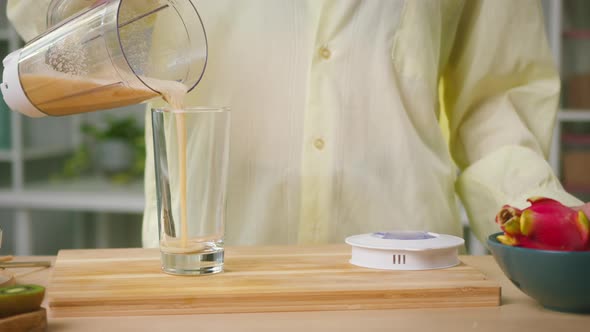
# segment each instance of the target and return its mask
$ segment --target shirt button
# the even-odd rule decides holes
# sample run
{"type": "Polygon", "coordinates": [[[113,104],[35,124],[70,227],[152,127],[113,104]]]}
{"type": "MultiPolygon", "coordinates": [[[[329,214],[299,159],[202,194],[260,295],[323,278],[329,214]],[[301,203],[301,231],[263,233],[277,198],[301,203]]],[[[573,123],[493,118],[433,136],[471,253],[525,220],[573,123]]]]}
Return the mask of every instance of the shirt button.
{"type": "Polygon", "coordinates": [[[321,47],[319,50],[319,55],[324,59],[330,59],[331,55],[331,51],[327,48],[325,47],[321,47]]]}
{"type": "Polygon", "coordinates": [[[313,144],[314,144],[314,145],[318,150],[322,150],[323,149],[325,144],[323,140],[321,139],[316,139],[313,144]]]}

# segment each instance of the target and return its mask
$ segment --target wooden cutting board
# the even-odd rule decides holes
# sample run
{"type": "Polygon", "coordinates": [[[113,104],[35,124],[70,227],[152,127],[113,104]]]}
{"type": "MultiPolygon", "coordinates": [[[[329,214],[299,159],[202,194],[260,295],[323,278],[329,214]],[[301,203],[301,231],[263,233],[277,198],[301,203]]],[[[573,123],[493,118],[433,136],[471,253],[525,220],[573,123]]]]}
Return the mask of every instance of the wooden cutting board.
{"type": "Polygon", "coordinates": [[[41,309],[32,312],[0,318],[0,331],[10,331],[15,332],[19,331],[36,332],[43,332],[47,331],[47,318],[46,309],[40,308],[41,309]]]}
{"type": "Polygon", "coordinates": [[[10,286],[15,284],[15,280],[14,275],[10,272],[1,270],[0,268],[0,287],[5,287],[10,286]]]}
{"type": "Polygon", "coordinates": [[[225,273],[206,276],[173,276],[161,272],[158,249],[63,250],[59,252],[48,289],[48,300],[51,316],[59,317],[142,315],[299,311],[378,309],[440,307],[465,307],[496,306],[500,304],[500,287],[477,270],[464,264],[447,269],[423,271],[389,271],[366,269],[349,264],[350,250],[349,246],[310,246],[240,247],[226,248],[225,273]]]}

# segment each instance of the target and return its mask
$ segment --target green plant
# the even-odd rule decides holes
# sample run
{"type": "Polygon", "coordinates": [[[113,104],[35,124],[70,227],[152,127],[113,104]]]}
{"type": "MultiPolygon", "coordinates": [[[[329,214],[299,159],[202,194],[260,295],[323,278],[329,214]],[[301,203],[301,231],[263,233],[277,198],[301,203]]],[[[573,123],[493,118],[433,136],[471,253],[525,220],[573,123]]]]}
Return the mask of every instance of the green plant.
{"type": "Polygon", "coordinates": [[[117,139],[126,141],[130,143],[135,143],[135,140],[139,137],[143,138],[143,129],[138,125],[133,117],[118,118],[110,116],[105,119],[106,125],[104,128],[95,125],[87,124],[83,124],[81,128],[83,133],[84,133],[89,137],[93,138],[98,141],[102,141],[112,139],[117,139]]]}
{"type": "Polygon", "coordinates": [[[111,116],[105,117],[105,121],[98,125],[86,123],[81,126],[81,131],[84,135],[86,139],[67,161],[65,161],[63,169],[61,173],[54,176],[53,179],[68,179],[78,177],[93,170],[92,155],[93,148],[98,144],[111,140],[117,140],[125,142],[131,146],[134,152],[134,158],[132,167],[128,170],[108,175],[111,181],[122,184],[142,176],[145,164],[145,153],[144,130],[136,121],[134,117],[116,117],[111,116]]]}

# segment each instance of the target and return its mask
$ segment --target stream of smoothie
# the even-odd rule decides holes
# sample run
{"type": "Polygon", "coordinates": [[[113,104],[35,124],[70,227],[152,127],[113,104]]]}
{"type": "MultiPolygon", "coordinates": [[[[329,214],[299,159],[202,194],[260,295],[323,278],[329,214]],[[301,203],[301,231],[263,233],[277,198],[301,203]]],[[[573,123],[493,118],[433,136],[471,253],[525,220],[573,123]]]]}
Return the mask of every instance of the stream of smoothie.
{"type": "MultiPolygon", "coordinates": [[[[180,211],[180,222],[181,228],[180,245],[171,242],[175,242],[167,240],[167,243],[161,243],[162,250],[172,252],[180,252],[187,253],[200,250],[201,246],[197,245],[196,247],[189,244],[188,233],[187,208],[187,190],[186,186],[187,182],[186,171],[187,134],[184,113],[178,111],[175,116],[178,158],[178,164],[180,211]]],[[[162,93],[162,97],[170,106],[174,110],[184,110],[184,99],[187,91],[185,86],[176,82],[165,83],[157,87],[162,93]]]]}

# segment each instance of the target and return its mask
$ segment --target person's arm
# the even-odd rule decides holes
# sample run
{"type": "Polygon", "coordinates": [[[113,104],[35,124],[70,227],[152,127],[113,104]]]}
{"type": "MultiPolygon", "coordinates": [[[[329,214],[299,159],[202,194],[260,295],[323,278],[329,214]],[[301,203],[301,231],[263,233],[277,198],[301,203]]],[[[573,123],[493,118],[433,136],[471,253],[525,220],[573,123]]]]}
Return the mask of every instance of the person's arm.
{"type": "Polygon", "coordinates": [[[443,103],[449,121],[451,154],[461,170],[456,189],[465,207],[474,233],[484,243],[487,236],[501,229],[494,222],[494,216],[505,203],[522,208],[527,206],[526,197],[541,196],[554,198],[566,205],[579,206],[583,203],[565,191],[547,161],[558,105],[560,82],[545,36],[542,8],[540,2],[528,0],[497,0],[491,1],[472,0],[466,1],[448,62],[442,74],[443,103]]]}
{"type": "Polygon", "coordinates": [[[46,21],[47,9],[51,0],[8,0],[6,5],[7,7],[7,15],[9,20],[12,24],[23,40],[28,41],[46,30],[46,21]]]}

